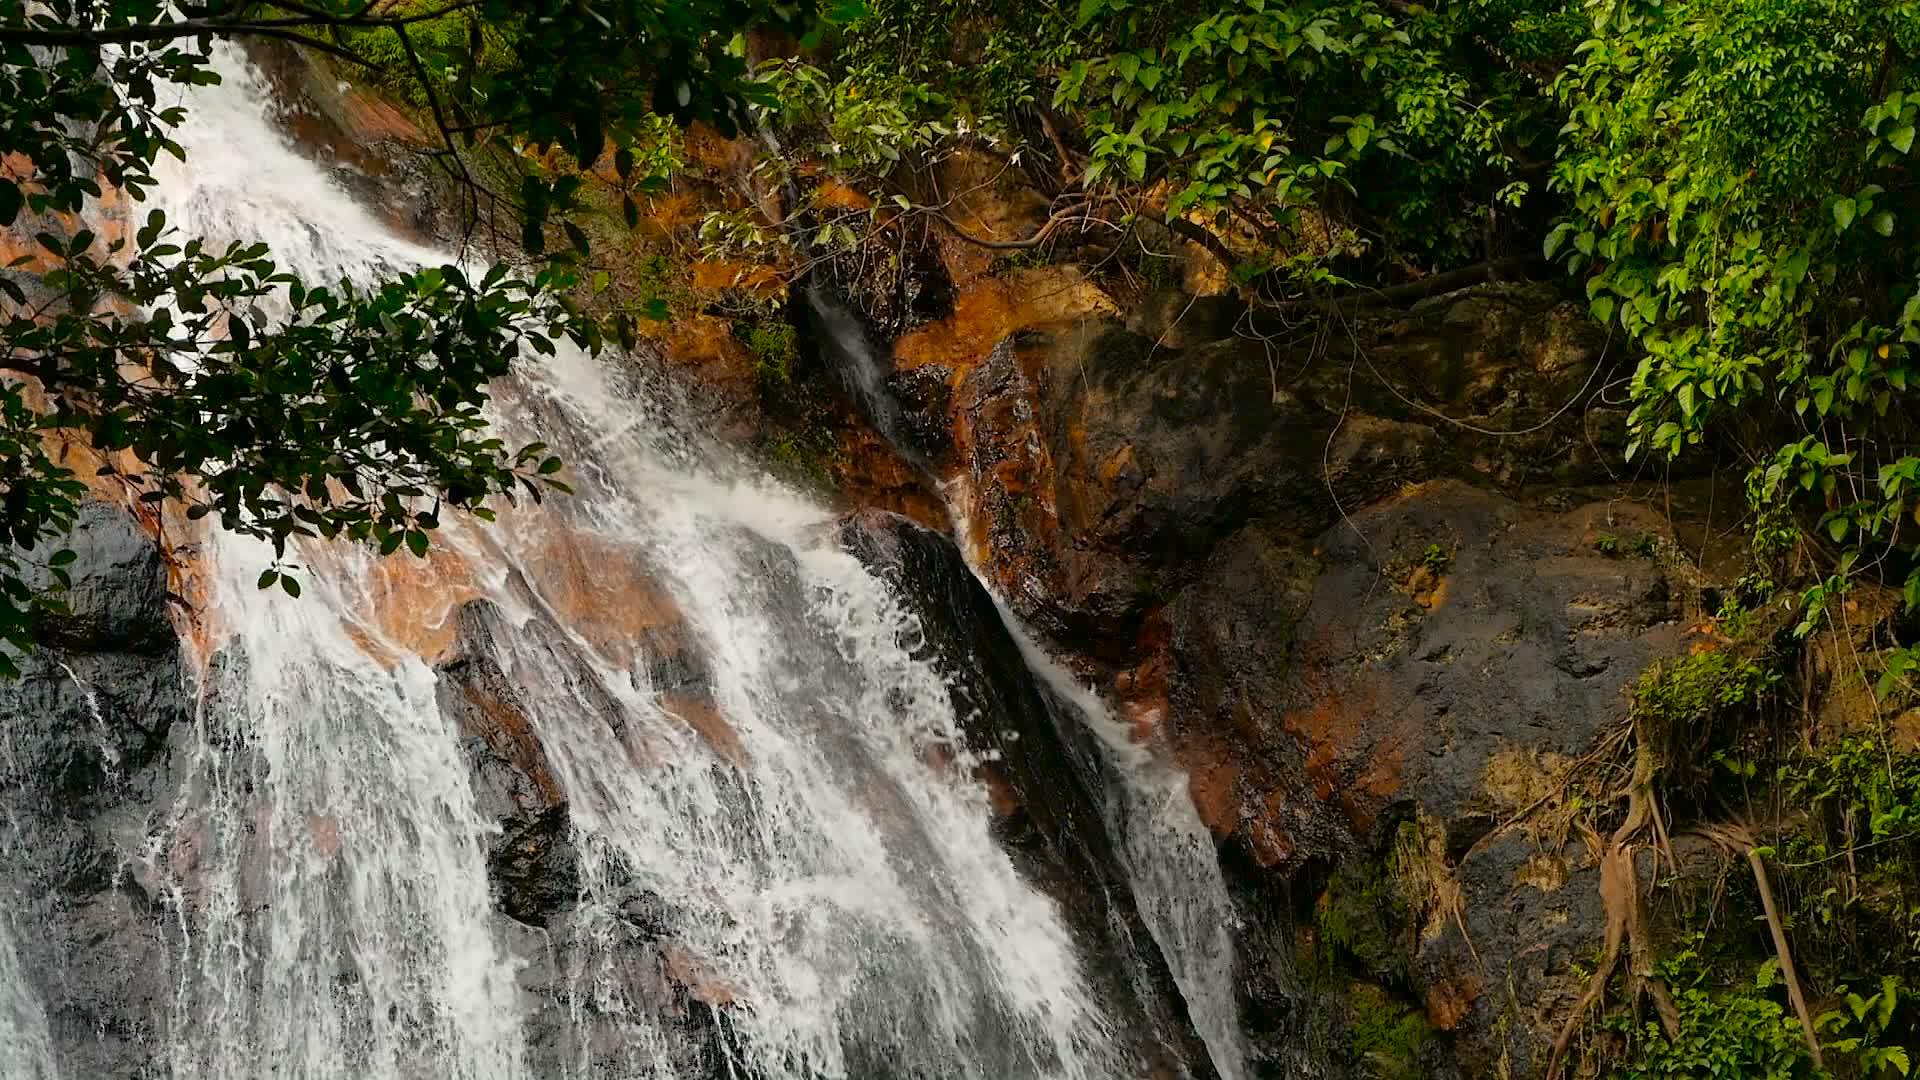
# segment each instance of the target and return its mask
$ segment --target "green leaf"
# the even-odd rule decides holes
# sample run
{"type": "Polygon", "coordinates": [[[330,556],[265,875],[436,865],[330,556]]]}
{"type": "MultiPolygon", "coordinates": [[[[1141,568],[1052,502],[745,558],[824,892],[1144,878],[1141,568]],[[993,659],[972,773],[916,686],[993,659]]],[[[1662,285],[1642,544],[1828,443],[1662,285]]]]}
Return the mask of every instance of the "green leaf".
{"type": "Polygon", "coordinates": [[[1836,201],[1832,207],[1832,214],[1838,230],[1844,232],[1851,226],[1855,217],[1855,208],[1852,200],[1848,198],[1843,198],[1836,201]]]}
{"type": "Polygon", "coordinates": [[[1611,296],[1600,296],[1591,301],[1590,306],[1593,316],[1603,324],[1610,323],[1614,313],[1616,302],[1611,296]]]}
{"type": "Polygon", "coordinates": [[[1572,234],[1574,228],[1571,222],[1563,222],[1550,231],[1544,242],[1543,253],[1545,258],[1551,260],[1554,256],[1564,245],[1568,237],[1572,234]]]}
{"type": "Polygon", "coordinates": [[[301,588],[297,580],[292,577],[283,575],[279,579],[279,583],[284,592],[290,597],[298,599],[301,594],[301,588]]]}
{"type": "Polygon", "coordinates": [[[1915,125],[1907,124],[1896,128],[1889,132],[1886,137],[1888,142],[1903,154],[1909,153],[1915,138],[1915,125]]]}
{"type": "Polygon", "coordinates": [[[429,538],[426,532],[418,530],[409,530],[405,535],[405,541],[408,548],[416,557],[424,558],[429,547],[429,538]]]}
{"type": "Polygon", "coordinates": [[[12,179],[0,178],[0,227],[9,227],[13,225],[24,204],[24,197],[18,186],[12,179]]]}
{"type": "Polygon", "coordinates": [[[1874,230],[1882,237],[1889,237],[1893,234],[1895,223],[1893,213],[1886,211],[1881,211],[1875,215],[1872,222],[1874,230]]]}
{"type": "Polygon", "coordinates": [[[262,572],[257,582],[257,588],[264,590],[273,586],[279,580],[280,574],[275,570],[269,569],[262,572]]]}
{"type": "Polygon", "coordinates": [[[1798,250],[1786,260],[1782,272],[1784,278],[1790,283],[1797,284],[1805,278],[1810,261],[1810,255],[1804,250],[1798,250]]]}

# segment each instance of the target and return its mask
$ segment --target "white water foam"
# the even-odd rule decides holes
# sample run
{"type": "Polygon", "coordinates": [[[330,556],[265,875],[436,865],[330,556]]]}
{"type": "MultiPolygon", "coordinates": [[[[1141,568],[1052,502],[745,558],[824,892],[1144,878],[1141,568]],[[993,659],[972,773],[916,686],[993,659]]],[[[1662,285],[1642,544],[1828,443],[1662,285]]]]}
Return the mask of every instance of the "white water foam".
{"type": "MultiPolygon", "coordinates": [[[[1239,921],[1219,866],[1216,844],[1190,797],[1186,772],[1133,740],[1126,725],[1113,716],[1105,701],[1047,653],[976,566],[975,575],[990,596],[1029,666],[1072,713],[1055,721],[1080,724],[1093,735],[1118,783],[1108,785],[1106,824],[1123,857],[1135,903],[1169,967],[1221,1080],[1240,1080],[1247,1075],[1247,1051],[1240,1024],[1236,986],[1234,933],[1239,921]]],[[[944,492],[959,533],[958,544],[972,564],[973,548],[966,534],[966,495],[960,483],[950,481],[944,492]]]]}
{"type": "MultiPolygon", "coordinates": [[[[959,769],[930,768],[930,753],[962,744],[942,679],[903,647],[912,627],[884,586],[832,540],[825,511],[689,433],[683,405],[656,382],[564,349],[503,388],[498,420],[509,433],[550,442],[570,463],[579,495],[482,532],[456,524],[440,540],[477,569],[466,583],[504,613],[488,657],[506,673],[566,797],[585,890],[573,922],[595,946],[566,959],[574,1031],[559,1064],[564,1077],[664,1077],[678,1019],[645,1009],[621,971],[619,907],[639,892],[659,905],[672,940],[724,1008],[725,1063],[732,1075],[794,1080],[859,1077],[1095,1080],[1139,1073],[1090,994],[1054,903],[1025,883],[989,834],[986,795],[959,769]],[[714,710],[738,740],[739,754],[720,753],[670,710],[641,641],[614,647],[571,619],[565,594],[581,584],[551,563],[556,542],[644,569],[680,612],[714,710]],[[618,1031],[612,1042],[583,1034],[589,1024],[618,1031]]],[[[534,1005],[516,983],[524,961],[491,905],[485,856],[494,825],[478,812],[458,733],[435,704],[436,672],[384,632],[370,556],[309,552],[303,600],[259,593],[253,581],[269,554],[259,545],[219,533],[209,541],[214,621],[227,631],[197,721],[192,777],[177,806],[169,857],[187,939],[167,1067],[181,1080],[384,1080],[422,1076],[508,1080],[535,1074],[528,1047],[534,1005]]],[[[264,79],[228,55],[222,85],[192,94],[184,164],[167,170],[152,200],[190,235],[269,242],[275,258],[311,281],[368,280],[441,257],[390,233],[294,151],[274,128],[264,79]]],[[[638,598],[598,594],[592,604],[616,608],[638,598]]],[[[615,589],[631,577],[610,572],[592,588],[615,589]]]]}

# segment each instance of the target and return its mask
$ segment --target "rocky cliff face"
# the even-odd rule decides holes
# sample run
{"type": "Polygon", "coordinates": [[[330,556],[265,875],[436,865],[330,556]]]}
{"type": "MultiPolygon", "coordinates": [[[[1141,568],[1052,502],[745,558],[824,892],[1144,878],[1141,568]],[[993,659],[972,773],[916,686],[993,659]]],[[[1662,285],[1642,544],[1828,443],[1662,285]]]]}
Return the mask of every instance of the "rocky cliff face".
{"type": "Polygon", "coordinates": [[[1491,284],[1396,309],[1299,311],[1295,325],[1262,326],[1229,298],[1164,289],[1124,304],[1074,268],[981,271],[946,263],[962,279],[951,308],[895,337],[888,371],[893,431],[944,482],[976,564],[1017,613],[1120,703],[1140,740],[1185,765],[1195,806],[1216,834],[1240,895],[1243,1019],[1274,1063],[1305,1026],[1323,1032],[1323,1069],[1353,1076],[1537,1075],[1606,932],[1594,852],[1567,829],[1516,823],[1554,796],[1570,765],[1623,729],[1630,686],[1650,661],[1685,651],[1704,579],[1676,542],[1671,510],[1646,507],[1608,468],[1620,459],[1622,415],[1597,392],[1620,367],[1605,338],[1548,284],[1491,284]],[[1307,979],[1305,1008],[1286,993],[1293,968],[1307,979]]]}
{"type": "Polygon", "coordinates": [[[191,688],[169,617],[166,573],[158,550],[129,512],[97,502],[86,506],[68,543],[78,557],[69,567],[68,613],[49,620],[41,631],[47,646],[22,659],[23,678],[0,686],[0,876],[24,971],[36,981],[59,1057],[75,1075],[121,1077],[149,1075],[173,989],[167,962],[179,939],[163,881],[169,876],[148,840],[169,816],[179,783],[177,760],[190,752],[191,688]]]}
{"type": "MultiPolygon", "coordinates": [[[[1327,1076],[1536,1076],[1607,930],[1595,845],[1530,813],[1554,799],[1569,766],[1614,736],[1627,714],[1627,688],[1650,661],[1686,650],[1702,581],[1666,507],[1648,508],[1608,465],[1620,459],[1622,414],[1602,393],[1623,359],[1550,285],[1496,283],[1394,309],[1306,308],[1259,320],[1190,272],[1183,287],[1125,288],[1075,265],[1007,265],[946,236],[906,258],[886,292],[854,273],[839,283],[865,326],[809,310],[796,292],[783,312],[806,344],[790,383],[756,389],[753,358],[717,309],[692,311],[660,331],[659,352],[714,391],[724,429],[748,433],[799,420],[829,427],[815,475],[857,508],[842,532],[847,545],[896,580],[941,664],[983,721],[975,729],[1004,844],[1065,909],[1111,1000],[1131,1002],[1116,1026],[1181,1032],[1149,1057],[1205,1076],[1208,1066],[1162,958],[1147,950],[1100,817],[1100,773],[1060,727],[984,593],[947,537],[871,508],[897,509],[966,543],[969,560],[1021,619],[1113,700],[1138,741],[1186,768],[1193,804],[1216,837],[1239,907],[1240,1012],[1262,1076],[1298,1076],[1303,1045],[1327,1076]],[[781,415],[789,399],[819,391],[827,403],[781,415]]],[[[191,876],[191,844],[156,845],[178,822],[179,773],[193,753],[195,702],[168,611],[165,567],[132,516],[105,504],[90,507],[75,538],[73,613],[53,623],[19,683],[0,685],[1,854],[17,924],[50,929],[23,940],[62,1058],[82,1077],[156,1074],[179,934],[193,908],[165,884],[191,876]]],[[[563,1023],[598,1008],[568,981],[569,952],[589,935],[623,941],[619,997],[685,1019],[684,1075],[724,1075],[728,989],[706,979],[642,891],[593,925],[575,906],[583,864],[544,754],[516,707],[512,680],[485,660],[499,612],[472,603],[440,662],[443,711],[462,733],[476,793],[500,828],[489,860],[499,924],[523,943],[536,1060],[557,1061],[600,1028],[563,1023]]],[[[676,645],[675,614],[650,603],[643,632],[675,711],[722,755],[744,752],[705,697],[699,660],[676,645]]],[[[406,135],[404,121],[348,95],[315,107],[333,125],[309,138],[361,148],[406,135]]],[[[975,231],[1019,232],[1045,205],[989,186],[960,208],[975,231]]],[[[714,182],[689,198],[719,199],[740,148],[713,145],[714,182]]],[[[650,206],[649,227],[685,230],[692,213],[650,206]]],[[[557,669],[582,660],[557,633],[548,644],[557,669]]]]}

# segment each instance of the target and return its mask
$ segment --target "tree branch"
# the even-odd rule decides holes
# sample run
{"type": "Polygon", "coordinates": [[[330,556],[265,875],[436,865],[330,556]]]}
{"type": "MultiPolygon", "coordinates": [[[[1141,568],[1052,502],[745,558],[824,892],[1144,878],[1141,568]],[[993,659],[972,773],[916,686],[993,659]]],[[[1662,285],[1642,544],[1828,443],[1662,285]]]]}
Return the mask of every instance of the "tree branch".
{"type": "Polygon", "coordinates": [[[1303,299],[1259,306],[1258,311],[1286,316],[1336,312],[1346,314],[1370,309],[1408,306],[1422,300],[1493,280],[1512,277],[1528,278],[1545,263],[1538,256],[1519,256],[1504,259],[1492,260],[1428,276],[1415,281],[1383,288],[1362,287],[1328,297],[1303,299]]]}
{"type": "Polygon", "coordinates": [[[341,46],[291,33],[303,29],[399,29],[410,24],[436,19],[473,6],[476,0],[459,0],[427,12],[377,17],[366,13],[338,16],[304,6],[296,1],[279,6],[301,13],[293,17],[245,20],[205,18],[94,28],[42,24],[0,26],[0,44],[13,43],[53,47],[84,47],[172,40],[202,36],[229,37],[252,36],[272,37],[314,47],[368,67],[374,65],[341,46]]]}

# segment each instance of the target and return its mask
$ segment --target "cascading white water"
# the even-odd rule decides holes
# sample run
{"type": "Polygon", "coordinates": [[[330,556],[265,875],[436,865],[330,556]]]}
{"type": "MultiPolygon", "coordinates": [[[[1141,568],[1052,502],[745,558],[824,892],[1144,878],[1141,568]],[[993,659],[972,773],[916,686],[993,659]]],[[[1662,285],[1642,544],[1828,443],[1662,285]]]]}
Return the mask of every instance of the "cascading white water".
{"type": "MultiPolygon", "coordinates": [[[[1056,724],[1074,725],[1092,735],[1103,766],[1111,775],[1104,812],[1107,826],[1121,853],[1135,902],[1188,1007],[1189,1014],[1222,1080],[1240,1080],[1247,1075],[1247,1050],[1241,1030],[1236,992],[1234,931],[1238,918],[1220,869],[1215,842],[1191,800],[1186,773],[1133,740],[1125,724],[1114,718],[1103,700],[1046,652],[976,566],[975,575],[989,595],[1028,665],[1052,693],[1056,724]]],[[[965,492],[953,483],[946,490],[955,521],[966,522],[965,492]]],[[[959,550],[973,556],[963,528],[959,550]]]]}
{"type": "Polygon", "coordinates": [[[1130,740],[1126,727],[1110,715],[1104,702],[1046,654],[1002,605],[1003,617],[1031,666],[1097,739],[1117,782],[1108,786],[1107,825],[1118,841],[1135,901],[1188,1006],[1189,1013],[1222,1080],[1241,1080],[1246,1074],[1246,1049],[1241,1032],[1235,985],[1234,929],[1238,920],[1218,863],[1214,838],[1200,819],[1190,796],[1186,774],[1130,740]]]}
{"type": "MultiPolygon", "coordinates": [[[[934,668],[905,649],[914,627],[884,585],[834,542],[827,513],[690,434],[674,396],[646,378],[565,350],[503,386],[498,420],[511,435],[548,441],[571,463],[578,497],[504,516],[500,529],[449,528],[418,592],[477,596],[499,612],[487,659],[503,672],[566,800],[584,895],[569,924],[586,944],[563,958],[573,1030],[553,1065],[566,1077],[668,1077],[673,1022],[636,999],[622,966],[621,907],[644,895],[686,970],[722,1002],[724,1074],[781,1079],[860,1077],[1094,1080],[1143,1072],[1088,990],[1072,938],[1053,903],[1023,880],[989,834],[987,795],[970,780],[950,693],[934,668]],[[612,592],[643,578],[664,592],[700,662],[713,721],[699,731],[670,706],[645,644],[604,633],[637,598],[612,592]],[[592,553],[568,570],[555,551],[592,553]],[[617,1037],[587,1037],[589,1020],[617,1037]]],[[[488,844],[497,826],[479,811],[458,731],[436,702],[437,673],[393,627],[397,578],[363,553],[310,550],[301,601],[255,590],[265,550],[224,533],[209,539],[212,620],[221,635],[197,721],[190,778],[177,803],[166,857],[186,938],[165,1066],[179,1080],[549,1077],[531,1062],[526,931],[512,931],[489,902],[488,844]]],[[[312,281],[376,278],[389,269],[443,261],[388,232],[291,149],[273,127],[265,80],[228,55],[221,86],[192,93],[184,163],[167,171],[151,200],[190,235],[266,241],[280,262],[312,281]]]]}
{"type": "Polygon", "coordinates": [[[12,1080],[59,1080],[59,1072],[41,1003],[30,990],[31,984],[21,967],[13,938],[15,932],[9,915],[0,912],[0,1076],[12,1080]]]}
{"type": "MultiPolygon", "coordinates": [[[[60,1080],[60,1072],[55,1056],[44,1008],[21,961],[16,943],[22,934],[13,914],[27,906],[24,899],[0,888],[0,1078],[7,1080],[60,1080]]],[[[0,724],[0,790],[24,786],[26,780],[9,725],[0,724]]],[[[0,821],[0,861],[22,854],[8,849],[21,834],[16,821],[0,821]]]]}

